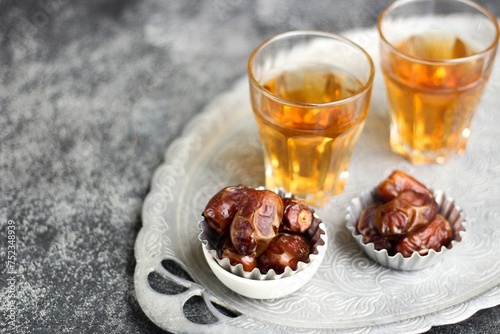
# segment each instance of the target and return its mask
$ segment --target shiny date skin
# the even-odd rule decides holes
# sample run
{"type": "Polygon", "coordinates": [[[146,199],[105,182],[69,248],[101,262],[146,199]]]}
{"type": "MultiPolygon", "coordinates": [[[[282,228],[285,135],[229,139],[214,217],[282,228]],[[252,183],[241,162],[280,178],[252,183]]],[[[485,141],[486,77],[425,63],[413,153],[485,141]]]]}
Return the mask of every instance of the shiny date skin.
{"type": "Polygon", "coordinates": [[[425,194],[433,198],[432,192],[424,185],[411,176],[399,170],[394,170],[388,178],[383,181],[377,186],[376,190],[379,197],[383,202],[387,202],[393,199],[399,195],[402,191],[407,190],[412,190],[418,193],[425,194]]]}
{"type": "Polygon", "coordinates": [[[313,220],[313,212],[304,201],[292,198],[283,198],[284,213],[283,216],[283,230],[288,231],[301,233],[305,233],[309,228],[313,220]]]}
{"type": "Polygon", "coordinates": [[[374,223],[376,210],[377,212],[378,205],[374,204],[365,208],[362,212],[358,221],[357,228],[358,233],[363,237],[363,242],[367,244],[368,243],[373,243],[376,250],[386,249],[390,251],[393,247],[390,241],[379,233],[374,223]]]}
{"type": "Polygon", "coordinates": [[[376,211],[374,219],[374,224],[380,234],[385,237],[390,237],[409,234],[425,227],[434,219],[438,211],[438,205],[434,198],[422,193],[418,193],[412,190],[404,190],[398,194],[395,198],[379,206],[376,211]]]}
{"type": "Polygon", "coordinates": [[[281,233],[275,238],[274,238],[265,251],[258,257],[260,273],[266,273],[272,269],[278,274],[282,274],[287,266],[293,270],[296,270],[299,261],[307,261],[310,251],[310,245],[306,238],[301,235],[285,233],[281,233]]]}
{"type": "Polygon", "coordinates": [[[405,257],[410,257],[414,252],[418,252],[421,255],[426,255],[431,248],[438,252],[442,246],[447,246],[451,242],[453,235],[453,231],[448,221],[442,216],[438,214],[432,222],[424,229],[418,232],[405,237],[399,240],[395,247],[395,252],[399,252],[405,257]]]}
{"type": "Polygon", "coordinates": [[[255,257],[259,256],[268,246],[277,233],[283,217],[283,203],[281,198],[274,192],[267,190],[259,190],[249,189],[240,203],[240,206],[230,226],[229,231],[231,240],[234,247],[240,254],[255,257]]]}
{"type": "Polygon", "coordinates": [[[235,266],[240,263],[243,267],[243,270],[249,272],[256,268],[258,264],[257,258],[250,256],[240,254],[233,246],[230,238],[226,238],[225,242],[221,248],[220,254],[220,258],[228,258],[231,265],[235,266]]]}
{"type": "Polygon", "coordinates": [[[211,229],[220,237],[228,233],[233,219],[239,208],[241,201],[249,189],[243,185],[238,185],[236,186],[230,186],[222,189],[210,199],[205,208],[202,215],[208,223],[211,229]]]}

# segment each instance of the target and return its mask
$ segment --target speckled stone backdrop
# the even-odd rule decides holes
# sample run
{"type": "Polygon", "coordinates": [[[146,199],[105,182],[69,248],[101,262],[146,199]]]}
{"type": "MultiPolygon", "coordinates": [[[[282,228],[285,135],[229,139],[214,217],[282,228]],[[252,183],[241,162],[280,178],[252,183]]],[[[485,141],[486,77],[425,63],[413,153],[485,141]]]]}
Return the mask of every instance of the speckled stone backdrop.
{"type": "MultiPolygon", "coordinates": [[[[257,1],[229,0],[183,1],[93,0],[89,1],[47,0],[25,1],[1,0],[0,5],[0,207],[1,252],[0,304],[2,308],[1,331],[16,333],[163,333],[142,312],[135,299],[133,285],[134,258],[133,248],[136,235],[141,226],[141,205],[148,190],[153,171],[162,161],[164,151],[191,118],[202,110],[205,104],[228,88],[245,73],[246,59],[253,48],[267,37],[289,30],[310,29],[340,32],[357,27],[372,27],[379,12],[392,1],[386,0],[315,1],[261,0],[257,1]],[[16,257],[8,267],[8,241],[15,241],[16,257]],[[9,237],[10,226],[15,226],[15,239],[9,237]]],[[[480,312],[463,323],[431,329],[431,333],[496,333],[500,331],[500,306],[480,312]]],[[[499,17],[500,3],[495,0],[481,0],[483,4],[499,17]]],[[[185,311],[194,318],[204,318],[194,303],[185,311]]]]}

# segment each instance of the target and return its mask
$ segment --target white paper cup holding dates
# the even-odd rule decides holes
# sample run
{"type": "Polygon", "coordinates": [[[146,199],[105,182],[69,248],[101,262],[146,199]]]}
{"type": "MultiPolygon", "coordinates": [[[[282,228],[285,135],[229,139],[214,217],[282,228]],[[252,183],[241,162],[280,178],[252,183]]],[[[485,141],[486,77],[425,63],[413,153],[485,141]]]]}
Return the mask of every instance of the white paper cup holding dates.
{"type": "Polygon", "coordinates": [[[323,222],[317,216],[304,202],[297,200],[289,194],[279,194],[263,188],[250,188],[243,185],[225,187],[213,196],[207,204],[198,225],[200,230],[199,239],[202,243],[203,253],[209,266],[217,278],[230,289],[239,294],[250,298],[263,299],[280,298],[292,293],[303,287],[316,273],[326,253],[327,235],[323,222]]]}
{"type": "Polygon", "coordinates": [[[386,267],[401,270],[418,270],[429,267],[442,260],[462,239],[465,233],[466,225],[465,214],[453,199],[440,190],[432,190],[404,172],[394,171],[391,175],[372,190],[363,192],[352,200],[350,205],[347,209],[346,226],[358,244],[371,259],[386,267]]]}

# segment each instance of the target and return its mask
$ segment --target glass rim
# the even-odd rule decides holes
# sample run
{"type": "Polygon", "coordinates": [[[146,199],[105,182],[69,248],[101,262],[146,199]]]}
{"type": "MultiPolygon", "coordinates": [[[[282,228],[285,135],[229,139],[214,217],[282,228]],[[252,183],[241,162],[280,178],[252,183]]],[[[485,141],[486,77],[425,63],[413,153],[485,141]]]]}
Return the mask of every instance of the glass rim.
{"type": "Polygon", "coordinates": [[[408,3],[430,1],[428,0],[397,0],[385,9],[379,16],[376,25],[381,41],[392,49],[392,51],[396,53],[402,57],[411,61],[429,65],[451,65],[469,61],[483,57],[497,48],[500,35],[500,29],[497,18],[487,9],[473,1],[467,0],[447,0],[465,4],[475,9],[486,16],[494,26],[495,30],[495,37],[489,45],[480,51],[472,55],[464,57],[448,59],[442,59],[422,58],[413,56],[401,51],[388,41],[382,31],[382,21],[389,12],[408,3]]]}
{"type": "Polygon", "coordinates": [[[375,68],[374,63],[370,55],[360,46],[354,42],[340,35],[333,33],[310,30],[299,30],[282,33],[269,38],[257,46],[250,55],[247,64],[247,70],[250,81],[251,84],[255,87],[263,94],[277,102],[291,106],[303,108],[309,107],[318,108],[325,108],[344,104],[353,101],[370,89],[373,84],[375,73],[375,68]],[[361,87],[355,94],[335,101],[315,103],[307,102],[302,102],[294,100],[286,99],[272,93],[263,87],[255,77],[252,68],[256,55],[266,46],[276,41],[285,39],[297,36],[313,36],[324,37],[337,40],[346,43],[363,54],[367,59],[370,71],[370,74],[361,87]]]}

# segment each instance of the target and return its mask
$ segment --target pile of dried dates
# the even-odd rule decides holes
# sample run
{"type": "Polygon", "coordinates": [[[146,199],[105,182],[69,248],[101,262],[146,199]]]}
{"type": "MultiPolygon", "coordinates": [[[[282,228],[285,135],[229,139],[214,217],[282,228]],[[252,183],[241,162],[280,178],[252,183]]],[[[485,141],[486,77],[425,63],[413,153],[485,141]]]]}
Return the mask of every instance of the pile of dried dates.
{"type": "Polygon", "coordinates": [[[448,246],[453,238],[453,231],[449,222],[438,213],[438,205],[431,191],[417,180],[402,171],[396,170],[385,180],[378,185],[375,190],[379,201],[363,210],[358,221],[357,228],[358,233],[363,236],[363,243],[373,242],[377,250],[386,249],[391,256],[399,252],[405,257],[409,257],[415,252],[425,256],[431,248],[438,252],[444,246],[448,246]]]}
{"type": "Polygon", "coordinates": [[[213,244],[219,258],[228,258],[232,265],[242,264],[245,271],[251,271],[257,267],[263,275],[272,269],[278,274],[283,273],[286,267],[296,270],[299,261],[307,262],[313,243],[311,232],[312,223],[319,224],[319,219],[315,218],[312,210],[305,202],[292,198],[283,198],[271,190],[255,189],[242,185],[227,187],[221,190],[210,199],[202,214],[208,224],[212,234],[213,244]]]}

